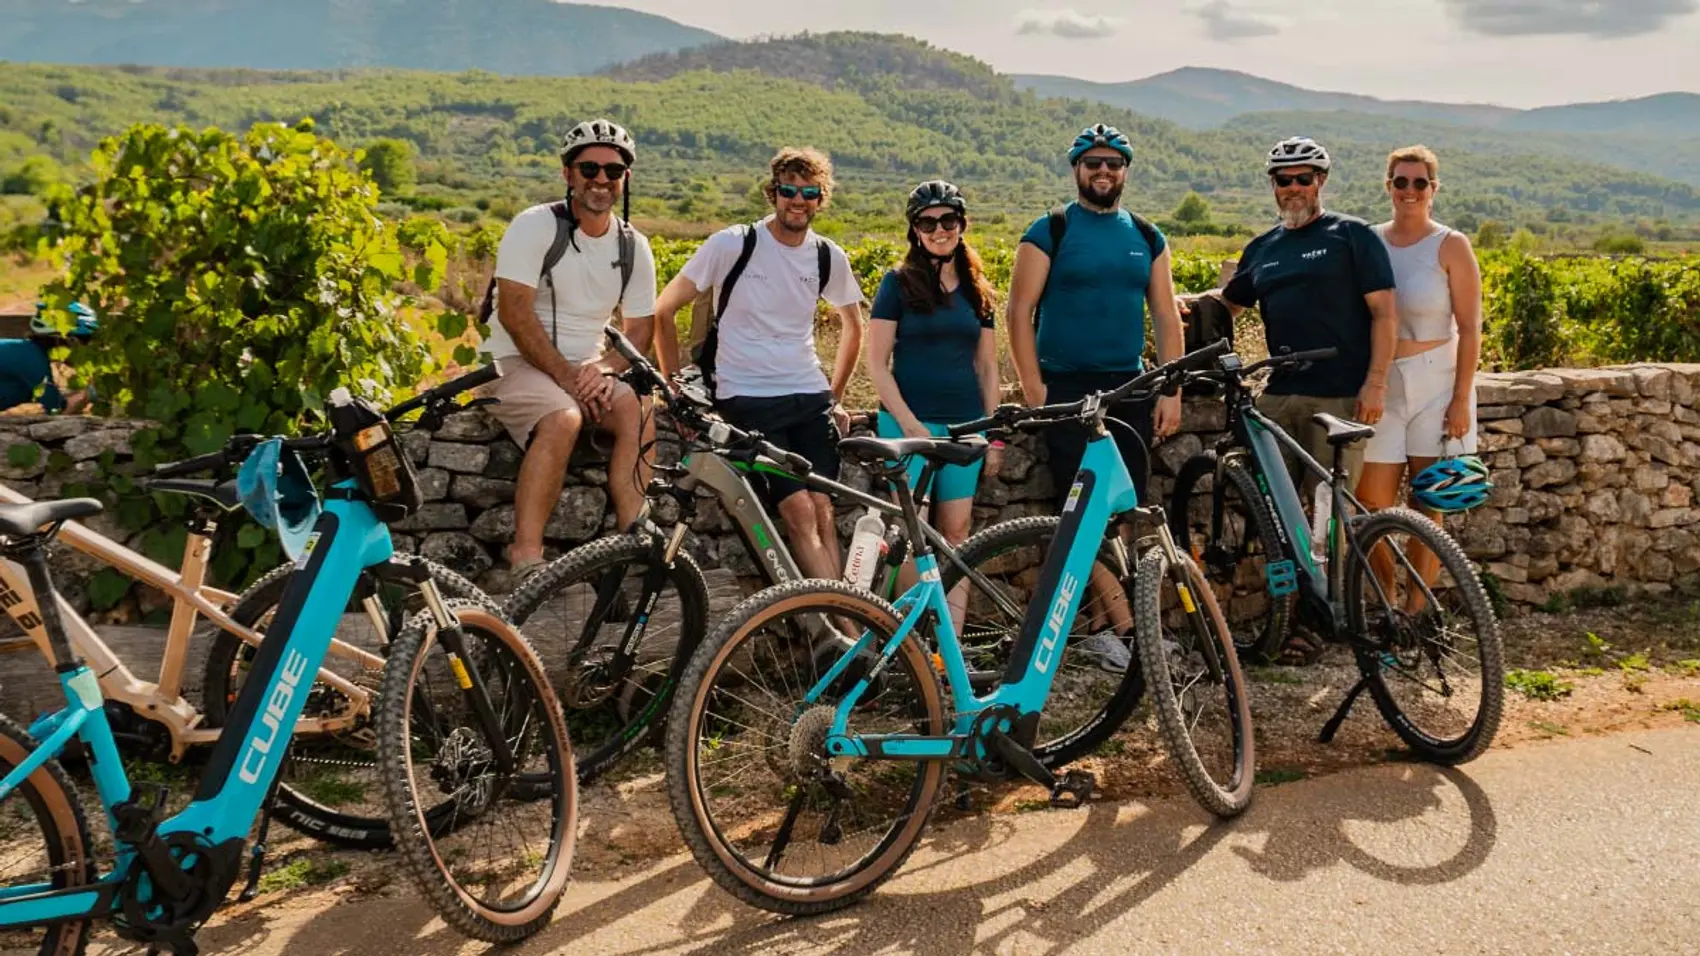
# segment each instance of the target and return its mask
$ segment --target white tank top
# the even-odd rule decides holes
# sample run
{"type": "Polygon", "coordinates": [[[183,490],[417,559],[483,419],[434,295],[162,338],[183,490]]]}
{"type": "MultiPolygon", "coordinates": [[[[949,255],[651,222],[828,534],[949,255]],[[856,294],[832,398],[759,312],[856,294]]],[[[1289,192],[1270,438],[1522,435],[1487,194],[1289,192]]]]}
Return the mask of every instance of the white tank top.
{"type": "Polygon", "coordinates": [[[1393,269],[1400,340],[1432,341],[1452,338],[1455,334],[1455,323],[1448,277],[1438,258],[1441,246],[1453,229],[1437,223],[1430,234],[1412,245],[1400,248],[1387,241],[1392,222],[1372,226],[1387,248],[1393,269]]]}

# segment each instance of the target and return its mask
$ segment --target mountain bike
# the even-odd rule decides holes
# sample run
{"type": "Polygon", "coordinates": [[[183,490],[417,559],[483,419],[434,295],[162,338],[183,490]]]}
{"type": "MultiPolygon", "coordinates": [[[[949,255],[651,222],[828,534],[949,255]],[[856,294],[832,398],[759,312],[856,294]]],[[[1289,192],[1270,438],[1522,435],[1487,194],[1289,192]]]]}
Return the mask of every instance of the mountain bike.
{"type": "MultiPolygon", "coordinates": [[[[256,817],[263,848],[271,795],[315,673],[362,570],[379,568],[419,589],[427,607],[394,641],[380,694],[379,745],[397,843],[424,896],[450,925],[476,938],[507,942],[544,926],[566,885],[575,832],[576,788],[565,724],[537,659],[517,631],[483,606],[444,599],[427,572],[415,565],[388,565],[393,545],[382,518],[403,515],[420,500],[416,478],[385,417],[339,388],[330,393],[328,433],[278,441],[285,451],[327,458],[331,486],[271,628],[188,807],[167,817],[167,787],[131,785],[117,752],[98,679],[70,645],[47,565],[45,546],[64,522],[100,512],[100,501],[80,499],[0,506],[0,550],[25,568],[34,593],[51,597],[37,609],[68,705],[25,728],[0,721],[0,868],[0,928],[41,930],[40,952],[74,954],[86,944],[91,920],[110,919],[122,937],[185,955],[197,952],[194,935],[234,885],[256,817]],[[98,865],[78,794],[55,760],[75,739],[88,751],[94,784],[115,844],[108,869],[98,865]],[[507,790],[518,773],[546,774],[555,785],[547,800],[514,801],[507,790]],[[443,797],[455,804],[451,846],[434,835],[423,810],[443,797]]],[[[219,452],[160,468],[166,474],[220,469],[258,445],[244,435],[219,452]]],[[[495,378],[499,372],[483,368],[392,409],[390,419],[495,378]]]]}
{"type": "Polygon", "coordinates": [[[1367,689],[1386,721],[1410,748],[1426,759],[1447,765],[1467,762],[1486,750],[1498,728],[1503,700],[1503,653],[1496,618],[1476,570],[1456,541],[1429,518],[1403,507],[1370,512],[1345,488],[1344,448],[1373,434],[1374,428],[1318,413],[1313,420],[1326,428],[1334,459],[1327,470],[1255,406],[1246,378],[1264,368],[1296,367],[1337,354],[1333,348],[1281,355],[1247,366],[1232,354],[1192,378],[1218,384],[1227,402],[1229,432],[1212,459],[1213,489],[1208,502],[1208,524],[1194,534],[1188,502],[1179,483],[1170,518],[1175,536],[1198,547],[1212,584],[1224,590],[1246,580],[1242,559],[1259,563],[1257,585],[1270,596],[1260,634],[1240,646],[1254,653],[1269,652],[1292,607],[1323,639],[1351,647],[1361,677],[1321,732],[1323,743],[1331,740],[1361,694],[1367,689]],[[1322,558],[1318,558],[1297,487],[1283,459],[1283,451],[1324,486],[1331,502],[1322,558]],[[1412,567],[1409,550],[1425,547],[1439,557],[1444,576],[1432,586],[1412,567]]]}
{"type": "MultiPolygon", "coordinates": [[[[890,876],[915,847],[933,808],[947,766],[986,780],[1021,776],[1049,788],[1054,806],[1080,806],[1096,785],[1091,774],[1076,769],[1054,774],[1033,752],[1039,721],[1051,694],[1068,622],[1074,618],[1113,517],[1140,508],[1128,470],[1104,423],[1113,402],[1179,388],[1184,374],[1227,351],[1225,341],[1138,376],[1116,389],[1069,403],[1030,409],[1003,406],[985,419],[953,426],[951,438],[847,439],[838,447],[891,482],[914,540],[920,580],[893,603],[842,582],[807,580],[771,587],[741,603],[692,655],[669,716],[666,748],[670,804],[695,858],[720,886],[751,905],[793,915],[832,912],[861,898],[890,876]],[[1065,503],[1059,531],[1001,678],[986,694],[976,696],[931,543],[922,533],[914,500],[901,476],[908,456],[957,465],[984,455],[985,439],[960,436],[1025,427],[1068,427],[1087,427],[1090,439],[1065,503]],[[800,614],[854,621],[860,632],[848,650],[824,661],[795,639],[793,622],[800,614]],[[952,691],[947,701],[938,683],[941,673],[952,691]],[[937,643],[921,635],[924,620],[937,643]]],[[[1135,587],[1141,659],[1148,669],[1170,753],[1211,811],[1230,816],[1250,804],[1254,759],[1249,702],[1230,639],[1212,595],[1158,520],[1159,545],[1144,563],[1157,578],[1135,587]],[[1164,583],[1177,594],[1187,623],[1170,631],[1157,625],[1164,583]]]]}
{"type": "MultiPolygon", "coordinates": [[[[684,380],[671,386],[620,331],[608,328],[609,345],[630,364],[622,376],[639,395],[655,395],[685,435],[686,451],[677,466],[656,466],[645,506],[631,530],[581,545],[527,578],[504,604],[505,617],[564,655],[551,672],[581,754],[578,765],[580,783],[588,782],[658,733],[683,665],[708,630],[709,590],[699,565],[684,544],[701,490],[719,500],[762,581],[771,584],[799,580],[803,575],[746,475],[766,471],[802,480],[815,490],[847,498],[892,516],[900,515],[897,505],[809,474],[810,462],[721,420],[700,381],[684,380]],[[658,517],[663,501],[673,514],[670,528],[658,517]]],[[[904,556],[904,541],[893,535],[880,571],[892,587],[904,556]]],[[[823,622],[812,622],[817,639],[829,636],[823,622]]]]}
{"type": "MultiPolygon", "coordinates": [[[[164,593],[173,603],[157,681],[142,681],[68,603],[59,606],[70,644],[98,676],[109,723],[122,751],[179,763],[190,748],[215,744],[295,568],[289,563],[266,574],[238,596],[204,583],[219,519],[242,508],[233,479],[140,478],[136,484],[146,491],[187,497],[184,558],[176,573],[74,520],[62,524],[53,540],[164,593]],[[202,617],[216,627],[201,679],[201,709],[182,694],[190,642],[202,617]]],[[[334,845],[363,849],[386,848],[393,844],[372,761],[371,700],[389,640],[404,625],[410,591],[362,569],[353,597],[314,681],[276,791],[275,818],[294,829],[334,845]]],[[[0,560],[0,605],[25,634],[0,642],[0,653],[31,647],[47,656],[50,646],[25,569],[15,563],[0,560]]],[[[397,555],[391,563],[421,563],[447,597],[490,602],[477,587],[457,573],[424,559],[397,555]]],[[[33,500],[0,484],[0,503],[31,504],[33,500]]]]}

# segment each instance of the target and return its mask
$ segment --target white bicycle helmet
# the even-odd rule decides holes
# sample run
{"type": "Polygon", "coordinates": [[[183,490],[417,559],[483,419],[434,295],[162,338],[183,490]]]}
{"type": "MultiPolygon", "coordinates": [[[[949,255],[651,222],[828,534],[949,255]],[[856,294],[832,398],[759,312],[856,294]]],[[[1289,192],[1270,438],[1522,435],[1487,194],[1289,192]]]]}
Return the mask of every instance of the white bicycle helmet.
{"type": "Polygon", "coordinates": [[[1300,166],[1310,166],[1326,172],[1331,167],[1331,159],[1326,149],[1320,144],[1308,137],[1291,137],[1276,144],[1269,152],[1266,164],[1266,171],[1271,173],[1279,169],[1300,166]]]}
{"type": "Polygon", "coordinates": [[[567,132],[563,138],[560,150],[560,156],[563,163],[570,163],[577,152],[587,147],[599,145],[611,147],[621,153],[627,165],[635,164],[635,142],[624,128],[608,119],[600,118],[579,123],[567,132]]]}

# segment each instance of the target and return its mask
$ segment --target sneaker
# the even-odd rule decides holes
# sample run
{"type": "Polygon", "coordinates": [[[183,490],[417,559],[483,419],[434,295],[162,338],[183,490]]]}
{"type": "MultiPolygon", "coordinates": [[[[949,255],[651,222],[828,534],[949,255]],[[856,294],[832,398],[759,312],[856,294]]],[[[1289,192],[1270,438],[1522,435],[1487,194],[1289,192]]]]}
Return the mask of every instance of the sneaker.
{"type": "Polygon", "coordinates": [[[1125,673],[1131,662],[1131,651],[1126,640],[1108,628],[1088,637],[1079,644],[1081,650],[1096,657],[1100,668],[1111,673],[1125,673]]]}
{"type": "Polygon", "coordinates": [[[507,594],[515,590],[533,574],[546,566],[547,562],[542,558],[534,558],[521,561],[507,568],[488,572],[484,582],[484,591],[493,594],[507,594]]]}

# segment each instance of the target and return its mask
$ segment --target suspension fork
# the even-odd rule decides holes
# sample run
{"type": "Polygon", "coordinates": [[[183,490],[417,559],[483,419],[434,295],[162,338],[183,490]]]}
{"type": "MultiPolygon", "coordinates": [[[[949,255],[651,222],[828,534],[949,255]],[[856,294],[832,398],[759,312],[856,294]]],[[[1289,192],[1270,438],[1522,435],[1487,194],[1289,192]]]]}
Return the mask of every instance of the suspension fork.
{"type": "Polygon", "coordinates": [[[517,763],[505,729],[493,706],[483,674],[475,667],[468,667],[465,636],[458,620],[447,608],[434,581],[427,578],[418,584],[426,604],[438,627],[437,639],[448,656],[451,671],[464,696],[470,703],[478,726],[492,752],[493,758],[502,775],[513,775],[517,769],[517,763]]]}
{"type": "Polygon", "coordinates": [[[1155,521],[1160,545],[1168,561],[1169,570],[1195,642],[1204,657],[1207,669],[1213,682],[1223,680],[1225,667],[1206,624],[1204,607],[1193,593],[1192,582],[1182,561],[1182,554],[1176,543],[1166,520],[1155,521]]]}

